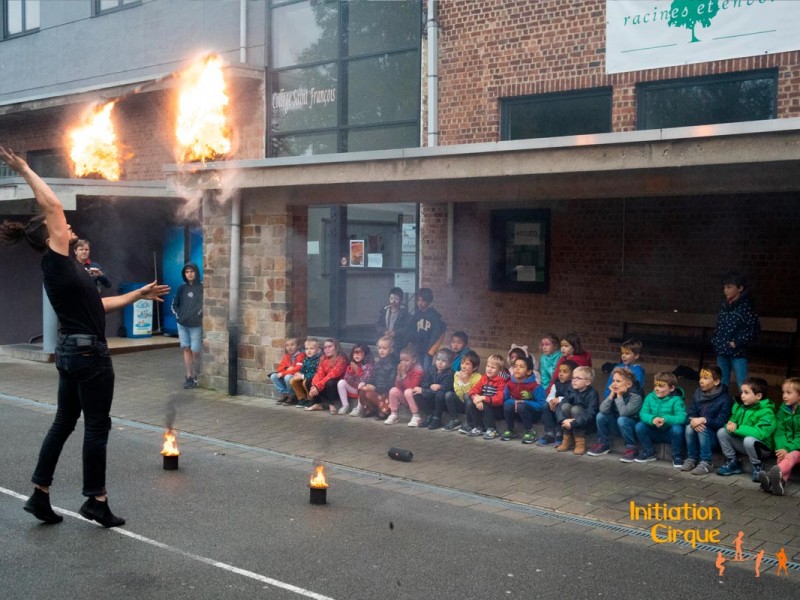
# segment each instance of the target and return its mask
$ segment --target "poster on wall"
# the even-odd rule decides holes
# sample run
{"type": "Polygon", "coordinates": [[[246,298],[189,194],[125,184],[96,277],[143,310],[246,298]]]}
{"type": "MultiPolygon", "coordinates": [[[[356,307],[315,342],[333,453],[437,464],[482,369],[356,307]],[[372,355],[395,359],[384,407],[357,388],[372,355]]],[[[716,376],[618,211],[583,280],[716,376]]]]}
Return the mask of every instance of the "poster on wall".
{"type": "Polygon", "coordinates": [[[800,2],[772,0],[654,0],[647,2],[636,0],[606,0],[606,73],[617,73],[790,51],[800,49],[800,2]]]}
{"type": "Polygon", "coordinates": [[[364,267],[365,263],[365,246],[364,240],[350,240],[350,267],[364,267]]]}

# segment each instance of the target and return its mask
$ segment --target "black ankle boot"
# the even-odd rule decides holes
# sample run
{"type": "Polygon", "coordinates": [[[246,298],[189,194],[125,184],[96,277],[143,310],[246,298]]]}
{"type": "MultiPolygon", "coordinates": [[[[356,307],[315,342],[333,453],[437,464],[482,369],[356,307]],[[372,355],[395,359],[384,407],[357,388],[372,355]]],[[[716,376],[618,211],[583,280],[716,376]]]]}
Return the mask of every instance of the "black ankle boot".
{"type": "Polygon", "coordinates": [[[54,512],[50,504],[49,494],[35,487],[33,495],[29,498],[24,506],[24,510],[32,514],[38,519],[47,524],[56,524],[63,521],[63,517],[54,512]]]}
{"type": "Polygon", "coordinates": [[[115,516],[111,511],[107,502],[98,501],[94,497],[90,497],[82,506],[79,512],[86,519],[95,521],[107,528],[120,526],[125,524],[125,519],[115,516]]]}

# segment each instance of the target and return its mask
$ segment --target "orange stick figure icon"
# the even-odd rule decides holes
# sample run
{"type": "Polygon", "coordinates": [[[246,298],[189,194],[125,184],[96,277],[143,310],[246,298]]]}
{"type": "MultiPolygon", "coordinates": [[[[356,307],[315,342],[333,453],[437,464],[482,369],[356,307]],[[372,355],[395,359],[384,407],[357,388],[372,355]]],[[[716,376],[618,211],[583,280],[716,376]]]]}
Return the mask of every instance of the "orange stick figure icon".
{"type": "Polygon", "coordinates": [[[737,536],[735,539],[735,550],[734,561],[744,561],[742,549],[742,544],[744,536],[744,531],[739,531],[737,536]]]}
{"type": "Polygon", "coordinates": [[[788,558],[786,553],[785,548],[781,548],[776,554],[776,558],[778,561],[778,567],[776,573],[779,577],[782,570],[788,577],[788,570],[787,566],[788,562],[788,558]]]}
{"type": "Polygon", "coordinates": [[[717,567],[719,576],[723,576],[725,569],[724,563],[726,560],[723,555],[721,551],[718,551],[716,560],[715,565],[717,567]]]}
{"type": "Polygon", "coordinates": [[[758,552],[756,556],[755,567],[755,575],[756,577],[760,577],[760,565],[765,553],[764,549],[763,549],[758,552]]]}

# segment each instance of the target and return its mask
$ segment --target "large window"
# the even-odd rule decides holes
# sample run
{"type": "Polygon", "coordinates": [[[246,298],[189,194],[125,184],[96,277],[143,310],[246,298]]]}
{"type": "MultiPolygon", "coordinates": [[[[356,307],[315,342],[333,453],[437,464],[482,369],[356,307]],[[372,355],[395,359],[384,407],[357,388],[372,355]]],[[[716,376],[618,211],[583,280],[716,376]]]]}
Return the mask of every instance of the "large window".
{"type": "Polygon", "coordinates": [[[417,271],[417,236],[418,208],[416,204],[403,203],[399,204],[370,204],[327,207],[309,207],[308,212],[307,264],[308,272],[308,334],[324,337],[332,336],[347,341],[363,341],[374,343],[377,339],[376,322],[380,310],[387,302],[389,290],[395,286],[404,289],[406,300],[411,301],[416,291],[417,271]]]}
{"type": "Polygon", "coordinates": [[[3,32],[5,38],[32,32],[38,30],[40,26],[40,0],[2,0],[3,26],[3,32]]]}
{"type": "Polygon", "coordinates": [[[590,89],[501,99],[501,140],[512,140],[601,133],[611,132],[611,113],[612,91],[610,87],[590,89]]]}
{"type": "Polygon", "coordinates": [[[390,2],[370,0],[271,0],[270,108],[268,156],[305,155],[420,146],[420,54],[421,0],[397,0],[390,2]]]}
{"type": "Polygon", "coordinates": [[[637,129],[651,129],[772,119],[777,117],[777,69],[764,70],[637,84],[637,129]]]}
{"type": "Polygon", "coordinates": [[[133,6],[141,4],[142,0],[94,0],[94,14],[99,15],[104,14],[133,6]]]}

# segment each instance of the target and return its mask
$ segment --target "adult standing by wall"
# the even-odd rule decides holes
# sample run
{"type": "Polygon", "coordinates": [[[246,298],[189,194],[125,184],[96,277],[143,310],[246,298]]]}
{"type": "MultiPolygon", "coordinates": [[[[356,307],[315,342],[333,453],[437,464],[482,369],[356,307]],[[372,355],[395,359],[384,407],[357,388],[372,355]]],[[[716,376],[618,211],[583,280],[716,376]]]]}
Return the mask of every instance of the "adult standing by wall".
{"type": "Polygon", "coordinates": [[[203,285],[200,279],[198,267],[195,263],[187,262],[182,271],[182,275],[184,282],[178,290],[172,302],[172,310],[176,317],[180,343],[183,353],[185,372],[184,390],[197,387],[197,377],[200,367],[202,335],[203,285]]]}
{"type": "Polygon", "coordinates": [[[741,385],[748,376],[747,353],[748,347],[757,337],[760,331],[760,321],[754,310],[752,299],[747,288],[746,279],[736,271],[730,271],[722,276],[724,298],[719,309],[712,344],[717,354],[717,363],[722,372],[721,384],[729,385],[732,369],[737,381],[737,388],[741,390],[741,385]]]}
{"type": "Polygon", "coordinates": [[[56,350],[56,365],[59,375],[57,411],[53,422],[43,441],[32,481],[36,489],[23,508],[48,525],[58,523],[64,519],[52,510],[49,494],[56,466],[65,442],[74,429],[81,412],[84,416],[85,428],[83,447],[83,494],[87,499],[80,509],[81,515],[106,527],[123,526],[125,520],[113,514],[109,508],[106,486],[106,464],[108,436],[111,426],[110,411],[114,386],[114,372],[105,336],[105,313],[119,309],[140,299],[160,300],[169,291],[169,287],[154,282],[122,295],[101,298],[90,275],[71,255],[70,244],[78,240],[67,221],[62,204],[45,182],[16,154],[0,146],[0,159],[27,181],[43,214],[34,218],[27,224],[4,222],[0,230],[0,240],[8,244],[24,239],[43,254],[41,263],[45,290],[59,320],[59,334],[56,350]]]}

